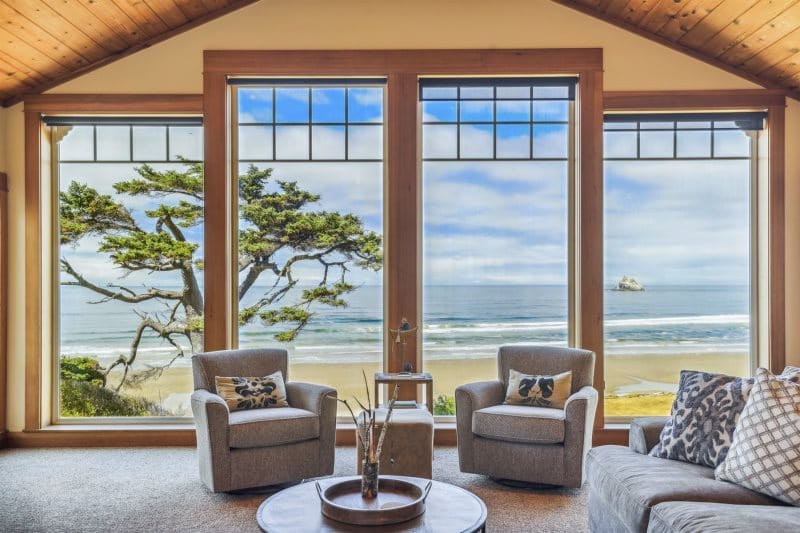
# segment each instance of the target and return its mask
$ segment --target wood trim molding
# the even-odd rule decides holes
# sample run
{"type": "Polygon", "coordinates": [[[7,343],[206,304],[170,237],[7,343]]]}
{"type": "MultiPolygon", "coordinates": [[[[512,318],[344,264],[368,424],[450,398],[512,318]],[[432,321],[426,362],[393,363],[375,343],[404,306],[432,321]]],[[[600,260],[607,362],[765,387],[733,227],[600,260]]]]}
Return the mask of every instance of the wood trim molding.
{"type": "Polygon", "coordinates": [[[136,447],[159,446],[196,446],[195,428],[179,429],[161,429],[117,428],[69,429],[61,426],[57,429],[47,429],[36,431],[8,432],[8,447],[23,448],[52,447],[136,447]]]}
{"type": "Polygon", "coordinates": [[[448,50],[291,50],[284,51],[272,50],[205,50],[204,55],[204,70],[206,74],[213,72],[236,76],[301,75],[385,75],[392,73],[405,73],[419,75],[449,74],[458,75],[534,75],[538,73],[575,73],[591,70],[603,70],[603,54],[601,48],[570,48],[566,49],[503,49],[481,50],[470,49],[448,50]]]}
{"type": "Polygon", "coordinates": [[[206,253],[204,267],[206,279],[218,281],[204,285],[204,351],[226,350],[232,346],[232,327],[239,322],[231,318],[234,280],[230,265],[230,259],[233,252],[232,232],[231,195],[229,181],[231,177],[230,155],[230,139],[229,92],[224,74],[207,72],[204,76],[204,172],[205,204],[204,249],[216,253],[206,253]]]}
{"type": "MultiPolygon", "coordinates": [[[[45,203],[42,197],[42,183],[47,177],[48,170],[42,163],[47,147],[43,135],[42,114],[142,114],[203,114],[203,100],[201,95],[86,95],[65,95],[41,95],[26,99],[24,106],[25,136],[25,259],[27,267],[25,274],[25,431],[34,431],[42,429],[45,397],[49,390],[45,385],[51,381],[43,372],[44,347],[42,342],[45,311],[43,304],[43,291],[49,290],[48,273],[42,262],[42,251],[48,244],[43,233],[42,210],[45,203]]],[[[17,438],[9,436],[10,443],[17,438]]]]}
{"type": "Polygon", "coordinates": [[[768,154],[769,184],[769,232],[768,253],[769,307],[766,311],[769,326],[768,337],[769,354],[768,363],[772,371],[781,372],[785,365],[785,173],[785,118],[786,96],[785,90],[757,90],[631,91],[608,91],[603,94],[604,111],[649,111],[698,110],[716,111],[735,110],[768,110],[769,150],[768,154]]]}
{"type": "MultiPolygon", "coordinates": [[[[196,446],[196,436],[194,428],[177,428],[165,429],[151,428],[145,429],[128,427],[109,429],[98,428],[86,429],[70,429],[60,425],[57,429],[47,429],[30,432],[10,432],[7,436],[7,446],[18,448],[55,447],[137,447],[160,446],[196,446]]],[[[612,444],[628,446],[628,429],[617,429],[599,428],[594,430],[593,439],[593,446],[612,444]]],[[[434,446],[457,446],[456,430],[454,424],[437,424],[434,430],[434,446]]],[[[355,446],[355,430],[351,427],[344,425],[337,427],[336,446],[355,446]]]]}
{"type": "Polygon", "coordinates": [[[25,430],[36,430],[41,427],[42,397],[42,320],[43,316],[42,301],[43,282],[42,247],[41,179],[41,165],[43,148],[41,118],[38,112],[25,112],[25,259],[26,263],[25,278],[25,415],[25,430]]]}
{"type": "MultiPolygon", "coordinates": [[[[418,207],[421,203],[421,196],[417,144],[409,140],[417,138],[417,75],[409,73],[392,73],[388,80],[388,116],[394,118],[386,124],[389,129],[386,162],[386,198],[390,198],[391,202],[385,201],[385,281],[389,296],[385,313],[388,328],[398,328],[403,317],[412,325],[421,326],[422,315],[418,312],[422,309],[416,288],[422,280],[419,270],[421,259],[420,234],[418,207]]],[[[423,363],[421,357],[421,327],[416,335],[408,337],[405,355],[414,366],[414,371],[421,371],[423,363]]],[[[403,370],[403,353],[393,349],[389,335],[384,335],[387,371],[398,372],[403,370]]],[[[417,385],[407,385],[399,390],[402,399],[416,399],[417,385]]]]}
{"type": "Polygon", "coordinates": [[[667,110],[681,109],[686,110],[719,110],[742,109],[762,109],[775,106],[785,106],[785,92],[780,90],[754,89],[756,90],[706,90],[684,91],[607,91],[603,93],[603,105],[605,111],[667,110]]]}
{"type": "Polygon", "coordinates": [[[781,372],[785,365],[786,328],[785,317],[786,310],[785,305],[785,176],[785,106],[782,104],[769,107],[767,123],[769,143],[768,151],[769,184],[768,188],[769,202],[769,241],[768,245],[769,295],[769,364],[772,372],[781,372]]]}
{"type": "Polygon", "coordinates": [[[60,114],[71,113],[96,114],[203,114],[203,95],[199,94],[48,94],[29,96],[24,99],[24,110],[46,114],[60,114]]]}
{"type": "Polygon", "coordinates": [[[578,346],[596,353],[594,381],[595,387],[600,391],[594,427],[602,427],[604,420],[604,350],[603,317],[604,312],[603,261],[603,82],[602,72],[589,72],[581,77],[580,90],[579,144],[578,163],[578,213],[579,219],[577,240],[576,281],[578,285],[578,346]]]}
{"type": "Polygon", "coordinates": [[[8,307],[9,303],[8,290],[9,251],[8,242],[9,234],[8,230],[9,218],[8,212],[9,206],[9,198],[8,178],[6,173],[0,171],[0,448],[4,445],[6,433],[6,421],[7,371],[8,318],[8,307]]]}
{"type": "MultiPolygon", "coordinates": [[[[225,288],[206,284],[206,350],[233,348],[235,336],[230,330],[236,325],[227,322],[234,288],[233,277],[224,269],[230,269],[233,247],[226,240],[234,223],[230,187],[230,96],[225,81],[235,77],[316,76],[386,76],[388,84],[386,190],[391,202],[385,202],[386,299],[384,317],[389,327],[395,327],[404,316],[414,325],[420,325],[421,315],[421,231],[419,217],[421,201],[418,155],[419,136],[417,101],[417,78],[422,75],[442,75],[463,76],[498,75],[577,74],[581,81],[581,121],[585,126],[578,145],[582,198],[580,223],[594,240],[579,251],[583,264],[598,271],[583,274],[579,310],[588,314],[577,340],[580,346],[594,350],[602,361],[603,336],[602,331],[602,186],[602,81],[603,51],[599,48],[570,49],[416,50],[264,51],[204,51],[204,77],[206,191],[213,204],[207,203],[206,232],[206,250],[222,247],[226,254],[218,254],[213,264],[206,263],[206,278],[227,280],[225,288]]],[[[392,355],[384,338],[386,368],[390,371],[402,370],[401,354],[392,355]]],[[[409,342],[416,357],[417,370],[421,370],[421,333],[409,342]]],[[[401,398],[412,398],[417,394],[413,386],[401,391],[401,398]]],[[[601,362],[596,375],[603,376],[601,362]]]]}

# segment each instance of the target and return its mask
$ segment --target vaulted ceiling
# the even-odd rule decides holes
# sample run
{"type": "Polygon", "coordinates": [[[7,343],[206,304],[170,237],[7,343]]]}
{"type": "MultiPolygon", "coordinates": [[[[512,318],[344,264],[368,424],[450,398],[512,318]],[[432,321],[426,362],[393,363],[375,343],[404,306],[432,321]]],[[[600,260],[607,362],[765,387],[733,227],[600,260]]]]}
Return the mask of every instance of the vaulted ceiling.
{"type": "Polygon", "coordinates": [[[796,0],[552,0],[638,34],[739,75],[766,87],[784,89],[795,98],[800,98],[800,1],[796,0]]]}
{"type": "MultiPolygon", "coordinates": [[[[7,105],[17,102],[25,95],[39,93],[86,72],[258,0],[0,0],[0,102],[7,105]]],[[[800,98],[800,0],[552,0],[674,48],[770,88],[782,88],[796,98],[800,98]]]]}
{"type": "Polygon", "coordinates": [[[0,101],[6,106],[19,100],[23,95],[39,93],[86,72],[251,3],[257,0],[0,0],[0,101]]]}

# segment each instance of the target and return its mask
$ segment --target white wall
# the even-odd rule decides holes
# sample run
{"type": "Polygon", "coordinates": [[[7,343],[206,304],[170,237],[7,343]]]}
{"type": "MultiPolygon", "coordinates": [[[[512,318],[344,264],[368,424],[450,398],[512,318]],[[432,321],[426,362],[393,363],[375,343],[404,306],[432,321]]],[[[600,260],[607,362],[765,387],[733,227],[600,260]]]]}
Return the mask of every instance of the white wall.
{"type": "MultiPolygon", "coordinates": [[[[241,49],[363,49],[603,47],[606,90],[726,89],[757,87],[748,81],[600,21],[545,0],[404,0],[400,2],[363,0],[264,0],[55,88],[51,93],[202,93],[202,50],[241,49]]],[[[9,174],[11,190],[11,258],[8,386],[9,430],[20,431],[24,423],[24,227],[24,159],[22,108],[21,104],[0,113],[0,141],[5,148],[5,158],[0,154],[0,170],[4,165],[9,174]]],[[[800,221],[800,209],[787,200],[787,251],[788,323],[796,322],[800,314],[800,306],[796,304],[800,290],[800,245],[794,243],[800,221]]],[[[792,101],[787,117],[788,131],[787,198],[800,198],[798,157],[790,149],[800,138],[800,105],[792,101]]],[[[800,331],[789,327],[791,353],[800,354],[800,331]]],[[[792,357],[793,362],[800,363],[800,355],[792,357]]]]}

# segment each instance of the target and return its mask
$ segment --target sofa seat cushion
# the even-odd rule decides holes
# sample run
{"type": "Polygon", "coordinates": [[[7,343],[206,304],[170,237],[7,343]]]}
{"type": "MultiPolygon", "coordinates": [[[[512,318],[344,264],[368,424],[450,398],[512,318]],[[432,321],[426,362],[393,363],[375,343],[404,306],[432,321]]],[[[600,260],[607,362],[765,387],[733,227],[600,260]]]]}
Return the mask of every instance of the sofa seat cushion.
{"type": "Polygon", "coordinates": [[[565,432],[565,411],[559,409],[505,404],[488,407],[473,412],[472,421],[472,432],[482,437],[498,440],[542,444],[563,443],[565,432]]]}
{"type": "Polygon", "coordinates": [[[757,505],[743,505],[712,503],[684,502],[667,502],[656,505],[652,510],[647,533],[689,532],[720,533],[770,531],[775,532],[796,531],[800,525],[800,508],[757,505]]]}
{"type": "Polygon", "coordinates": [[[267,408],[237,411],[229,413],[229,448],[252,448],[273,446],[302,441],[319,437],[319,417],[312,412],[296,408],[287,407],[279,409],[267,408]]]}
{"type": "Polygon", "coordinates": [[[633,531],[646,531],[652,507],[663,502],[678,501],[731,503],[749,505],[776,505],[778,501],[731,483],[715,480],[712,468],[682,461],[658,458],[636,453],[624,446],[604,446],[590,450],[587,459],[587,471],[591,491],[610,508],[615,510],[621,521],[633,531]]]}

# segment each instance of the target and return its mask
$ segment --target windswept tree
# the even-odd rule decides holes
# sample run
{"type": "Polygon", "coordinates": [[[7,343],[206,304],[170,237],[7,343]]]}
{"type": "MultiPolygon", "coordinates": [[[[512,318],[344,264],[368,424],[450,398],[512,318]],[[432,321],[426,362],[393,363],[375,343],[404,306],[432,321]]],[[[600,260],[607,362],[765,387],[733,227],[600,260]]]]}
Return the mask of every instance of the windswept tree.
{"type": "MultiPolygon", "coordinates": [[[[102,194],[90,186],[74,181],[60,195],[61,245],[75,245],[90,235],[100,240],[97,251],[108,256],[113,264],[121,270],[120,281],[134,273],[172,272],[182,287],[178,289],[155,286],[96,282],[86,278],[66,257],[61,257],[62,284],[84,287],[99,296],[92,303],[100,304],[112,300],[129,304],[140,319],[133,333],[130,348],[105,369],[106,376],[117,367],[122,367],[122,379],[115,385],[118,391],[126,381],[138,381],[159,375],[166,366],[154,367],[139,373],[131,372],[143,337],[156,336],[175,348],[171,362],[185,355],[183,346],[188,343],[194,353],[203,347],[203,294],[197,277],[204,263],[196,255],[201,244],[189,239],[190,229],[203,223],[203,164],[185,162],[183,170],[158,171],[146,164],[136,168],[137,177],[115,183],[116,196],[102,194]],[[153,200],[154,207],[136,216],[119,195],[144,197],[153,200]],[[144,311],[135,304],[154,300],[164,304],[163,312],[144,311]]],[[[314,209],[321,196],[299,188],[295,181],[273,180],[272,169],[259,169],[251,165],[239,179],[239,207],[240,219],[238,268],[240,276],[238,298],[241,303],[250,292],[249,305],[240,306],[239,321],[242,325],[257,321],[278,328],[275,338],[279,341],[292,341],[312,319],[318,306],[342,307],[348,305],[345,296],[357,288],[347,280],[351,268],[378,270],[382,267],[382,246],[380,234],[365,229],[362,220],[356,215],[314,209]],[[320,274],[310,286],[297,276],[298,265],[317,264],[320,274]]]]}

